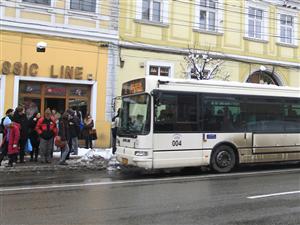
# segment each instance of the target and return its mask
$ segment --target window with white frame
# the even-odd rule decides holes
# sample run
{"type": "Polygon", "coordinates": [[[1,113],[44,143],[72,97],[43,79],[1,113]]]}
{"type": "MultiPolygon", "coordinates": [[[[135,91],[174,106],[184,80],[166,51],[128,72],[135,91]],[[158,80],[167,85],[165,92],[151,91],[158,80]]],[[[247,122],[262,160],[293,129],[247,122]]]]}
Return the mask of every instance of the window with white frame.
{"type": "Polygon", "coordinates": [[[294,24],[294,20],[293,16],[290,15],[280,14],[280,42],[289,44],[293,44],[293,36],[294,24]]]}
{"type": "Polygon", "coordinates": [[[96,12],[96,0],[70,0],[70,9],[75,10],[87,12],[96,12]]]}
{"type": "Polygon", "coordinates": [[[162,22],[162,3],[164,3],[160,0],[142,0],[142,20],[145,20],[155,22],[162,22]]]}
{"type": "Polygon", "coordinates": [[[218,1],[216,0],[200,0],[200,17],[199,26],[200,30],[215,31],[217,30],[217,8],[218,1]]]}
{"type": "Polygon", "coordinates": [[[263,39],[263,10],[258,8],[250,7],[248,13],[248,36],[252,38],[263,39]]]}
{"type": "Polygon", "coordinates": [[[171,68],[172,67],[166,66],[160,66],[154,65],[150,65],[149,68],[149,75],[157,76],[161,76],[168,77],[170,76],[171,68]]]}
{"type": "Polygon", "coordinates": [[[146,64],[146,71],[145,69],[146,75],[155,76],[172,77],[173,77],[174,69],[174,64],[167,61],[147,61],[146,64]]]}
{"type": "Polygon", "coordinates": [[[51,5],[51,0],[23,0],[23,2],[30,3],[38,4],[43,5],[51,5]]]}

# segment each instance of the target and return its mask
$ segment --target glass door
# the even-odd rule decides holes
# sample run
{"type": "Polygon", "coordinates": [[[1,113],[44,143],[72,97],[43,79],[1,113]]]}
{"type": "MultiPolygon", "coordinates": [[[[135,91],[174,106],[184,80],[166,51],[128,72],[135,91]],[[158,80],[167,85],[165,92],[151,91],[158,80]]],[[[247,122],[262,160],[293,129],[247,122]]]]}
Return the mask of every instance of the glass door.
{"type": "Polygon", "coordinates": [[[63,113],[66,109],[65,110],[66,100],[63,98],[45,98],[45,109],[50,108],[50,110],[54,110],[62,115],[63,113]]]}

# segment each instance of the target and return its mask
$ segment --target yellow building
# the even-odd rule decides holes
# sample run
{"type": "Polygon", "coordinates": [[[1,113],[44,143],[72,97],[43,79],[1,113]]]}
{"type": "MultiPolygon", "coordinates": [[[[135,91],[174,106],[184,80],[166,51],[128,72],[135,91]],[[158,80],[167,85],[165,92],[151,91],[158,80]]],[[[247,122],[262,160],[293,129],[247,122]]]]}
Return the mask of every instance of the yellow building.
{"type": "Polygon", "coordinates": [[[214,60],[222,60],[222,68],[220,72],[224,74],[229,74],[229,80],[243,82],[266,83],[287,86],[300,87],[300,50],[299,46],[300,32],[300,5],[299,1],[247,0],[236,1],[226,0],[180,0],[174,1],[168,0],[164,1],[158,0],[125,0],[120,2],[120,24],[119,28],[120,42],[120,65],[118,73],[118,83],[116,87],[116,93],[120,95],[121,84],[127,80],[145,76],[165,76],[177,78],[192,78],[190,68],[186,64],[184,58],[188,53],[190,49],[198,53],[203,57],[208,55],[214,60]]]}
{"type": "Polygon", "coordinates": [[[93,118],[98,135],[96,146],[103,147],[110,147],[110,122],[112,111],[111,103],[113,96],[112,88],[114,84],[116,71],[113,65],[117,54],[116,44],[118,39],[118,18],[114,16],[117,12],[117,1],[113,0],[98,1],[80,0],[61,1],[51,0],[26,0],[2,1],[0,8],[1,17],[0,52],[0,115],[2,116],[8,108],[14,108],[20,105],[25,106],[28,118],[37,110],[42,112],[48,107],[61,113],[68,108],[78,109],[83,117],[89,112],[93,118]]]}

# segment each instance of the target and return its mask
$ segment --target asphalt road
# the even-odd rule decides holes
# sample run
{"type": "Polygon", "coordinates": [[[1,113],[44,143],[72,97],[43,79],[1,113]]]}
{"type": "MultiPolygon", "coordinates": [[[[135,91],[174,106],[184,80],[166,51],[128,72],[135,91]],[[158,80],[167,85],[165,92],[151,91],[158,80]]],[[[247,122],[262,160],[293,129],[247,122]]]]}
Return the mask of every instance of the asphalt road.
{"type": "Polygon", "coordinates": [[[126,174],[100,172],[64,173],[51,174],[43,173],[35,174],[34,178],[30,179],[34,174],[15,174],[1,175],[0,182],[0,224],[85,224],[118,224],[122,225],[149,224],[166,224],[243,225],[280,224],[284,225],[295,224],[300,225],[300,170],[294,167],[289,168],[278,168],[274,170],[256,170],[248,169],[229,174],[221,175],[209,173],[199,173],[195,171],[148,175],[135,172],[126,174]]]}

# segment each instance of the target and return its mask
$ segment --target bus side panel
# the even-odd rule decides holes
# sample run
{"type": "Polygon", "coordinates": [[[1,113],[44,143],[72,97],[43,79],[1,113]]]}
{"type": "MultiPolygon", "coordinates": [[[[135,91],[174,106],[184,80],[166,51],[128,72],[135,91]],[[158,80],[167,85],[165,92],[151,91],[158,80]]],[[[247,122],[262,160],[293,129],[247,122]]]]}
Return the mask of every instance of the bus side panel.
{"type": "Polygon", "coordinates": [[[217,145],[221,143],[225,142],[233,144],[236,148],[241,148],[250,147],[252,143],[251,142],[251,135],[248,134],[250,133],[205,133],[204,135],[203,148],[206,149],[212,149],[217,145]]]}
{"type": "Polygon", "coordinates": [[[184,151],[176,150],[178,151],[167,151],[163,152],[155,151],[153,154],[154,159],[153,162],[153,167],[154,169],[163,168],[174,168],[185,167],[200,166],[209,165],[200,157],[202,154],[202,150],[184,151]]]}
{"type": "Polygon", "coordinates": [[[153,155],[153,168],[170,168],[190,166],[199,166],[204,164],[203,160],[202,139],[202,134],[188,133],[166,134],[158,133],[160,134],[154,134],[153,137],[154,150],[153,155]]]}
{"type": "MultiPolygon", "coordinates": [[[[252,158],[249,159],[249,154],[251,157],[252,153],[252,137],[251,133],[206,133],[204,134],[203,147],[204,149],[211,150],[215,148],[216,146],[226,142],[227,143],[229,143],[235,147],[238,151],[239,157],[239,163],[250,162],[252,162],[252,158]]],[[[209,163],[210,161],[211,153],[209,156],[209,163]]]]}
{"type": "Polygon", "coordinates": [[[272,133],[267,134],[265,133],[254,133],[253,136],[253,153],[255,154],[268,153],[281,153],[296,152],[300,152],[300,134],[298,133],[284,133],[286,134],[280,133],[281,134],[277,133],[276,134],[272,133]]]}
{"type": "Polygon", "coordinates": [[[293,160],[300,160],[300,133],[288,133],[282,134],[268,133],[270,134],[262,133],[247,133],[247,137],[251,137],[248,141],[253,143],[253,148],[252,145],[247,148],[243,148],[239,150],[240,156],[240,163],[253,163],[274,162],[279,162],[293,160]]]}

